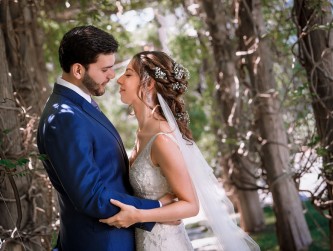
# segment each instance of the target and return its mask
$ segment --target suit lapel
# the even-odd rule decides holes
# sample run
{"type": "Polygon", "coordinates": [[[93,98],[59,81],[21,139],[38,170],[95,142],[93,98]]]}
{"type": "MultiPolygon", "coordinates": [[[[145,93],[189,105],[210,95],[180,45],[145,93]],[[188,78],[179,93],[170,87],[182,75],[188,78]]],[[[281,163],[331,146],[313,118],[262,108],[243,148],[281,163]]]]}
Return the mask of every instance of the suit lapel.
{"type": "Polygon", "coordinates": [[[117,140],[120,145],[123,145],[122,141],[119,134],[113,125],[105,115],[101,112],[97,110],[97,109],[87,102],[86,102],[82,104],[82,108],[88,115],[92,117],[99,123],[104,126],[107,130],[113,134],[113,135],[117,140]]]}
{"type": "Polygon", "coordinates": [[[122,141],[119,134],[113,125],[110,121],[103,113],[99,111],[94,107],[86,100],[78,94],[72,90],[66,87],[62,86],[58,84],[55,84],[53,92],[57,94],[61,95],[69,99],[74,103],[80,107],[81,107],[84,112],[93,118],[110,132],[117,141],[119,145],[126,160],[128,161],[127,155],[122,141]]]}

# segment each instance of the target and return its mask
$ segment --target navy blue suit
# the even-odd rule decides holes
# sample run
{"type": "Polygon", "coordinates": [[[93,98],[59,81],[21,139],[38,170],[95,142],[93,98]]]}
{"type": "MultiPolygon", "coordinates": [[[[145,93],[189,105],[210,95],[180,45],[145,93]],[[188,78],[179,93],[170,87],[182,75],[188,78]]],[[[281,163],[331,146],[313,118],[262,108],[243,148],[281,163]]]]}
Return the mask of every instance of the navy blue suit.
{"type": "MultiPolygon", "coordinates": [[[[37,138],[38,147],[41,154],[46,154],[46,159],[42,161],[53,185],[57,191],[60,207],[60,220],[59,249],[65,251],[88,251],[95,250],[102,251],[135,250],[134,228],[118,229],[99,222],[98,219],[110,217],[118,212],[118,208],[110,204],[110,198],[115,199],[142,209],[147,209],[159,207],[158,201],[141,199],[131,196],[132,190],[129,183],[128,170],[129,166],[127,156],[120,136],[110,121],[100,112],[82,97],[69,88],[55,84],[54,89],[45,107],[40,120],[37,138]]],[[[136,226],[150,231],[155,223],[146,223],[144,224],[136,224],[136,226]]]]}

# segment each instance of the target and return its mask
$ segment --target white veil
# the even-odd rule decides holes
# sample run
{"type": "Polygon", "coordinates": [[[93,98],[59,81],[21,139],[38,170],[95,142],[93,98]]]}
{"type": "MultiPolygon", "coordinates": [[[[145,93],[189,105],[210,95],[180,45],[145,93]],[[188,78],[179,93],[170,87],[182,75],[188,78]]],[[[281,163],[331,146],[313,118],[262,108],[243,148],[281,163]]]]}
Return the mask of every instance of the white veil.
{"type": "Polygon", "coordinates": [[[186,163],[190,175],[195,187],[202,208],[209,224],[214,234],[218,241],[219,248],[224,251],[260,251],[260,249],[256,242],[240,228],[237,225],[236,221],[233,220],[231,216],[234,212],[233,206],[230,200],[225,195],[214,174],[212,169],[207,163],[198,147],[194,142],[190,143],[184,140],[176,122],[173,114],[163,97],[158,93],[158,99],[164,114],[169,124],[173,131],[186,163]]]}

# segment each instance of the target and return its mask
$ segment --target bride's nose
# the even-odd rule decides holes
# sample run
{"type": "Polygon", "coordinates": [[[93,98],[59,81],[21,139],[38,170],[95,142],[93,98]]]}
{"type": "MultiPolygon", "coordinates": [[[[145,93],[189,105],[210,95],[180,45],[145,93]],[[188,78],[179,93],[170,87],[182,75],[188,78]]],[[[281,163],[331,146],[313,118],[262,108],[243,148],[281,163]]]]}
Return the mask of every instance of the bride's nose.
{"type": "Polygon", "coordinates": [[[123,75],[122,75],[117,79],[116,83],[117,81],[117,84],[121,85],[122,83],[123,75]]]}

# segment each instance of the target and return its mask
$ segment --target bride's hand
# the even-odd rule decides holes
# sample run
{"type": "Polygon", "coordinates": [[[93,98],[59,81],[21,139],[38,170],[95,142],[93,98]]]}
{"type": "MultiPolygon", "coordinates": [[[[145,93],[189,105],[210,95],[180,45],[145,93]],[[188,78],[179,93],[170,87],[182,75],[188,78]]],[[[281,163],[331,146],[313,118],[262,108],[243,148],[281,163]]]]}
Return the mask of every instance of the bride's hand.
{"type": "Polygon", "coordinates": [[[108,224],[109,226],[113,226],[119,228],[126,228],[134,224],[135,223],[139,222],[138,215],[139,217],[139,210],[133,206],[122,203],[121,202],[117,200],[111,199],[110,202],[114,205],[120,208],[120,212],[111,217],[110,217],[106,219],[101,219],[99,220],[100,222],[108,224]]]}

